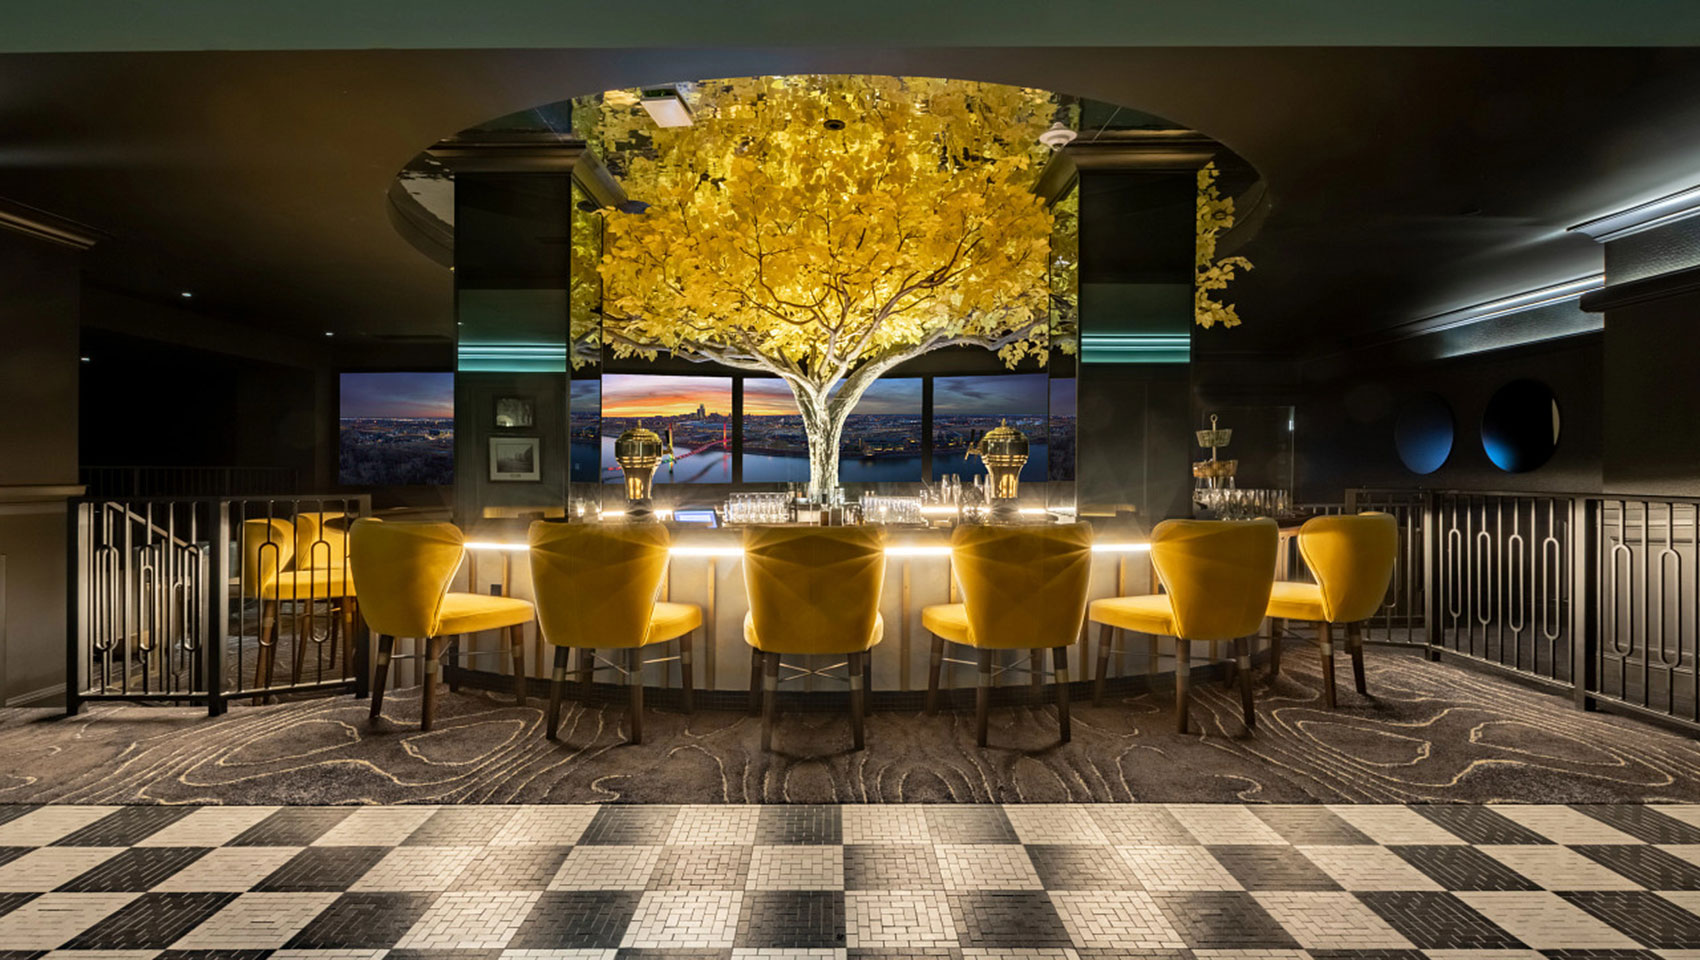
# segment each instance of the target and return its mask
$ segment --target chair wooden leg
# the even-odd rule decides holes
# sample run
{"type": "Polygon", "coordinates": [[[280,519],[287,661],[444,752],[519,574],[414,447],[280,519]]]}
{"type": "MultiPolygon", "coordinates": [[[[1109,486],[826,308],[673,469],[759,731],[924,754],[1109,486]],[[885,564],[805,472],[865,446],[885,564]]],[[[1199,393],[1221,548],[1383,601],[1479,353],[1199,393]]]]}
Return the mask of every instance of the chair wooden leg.
{"type": "Polygon", "coordinates": [[[1325,706],[1331,709],[1336,708],[1336,684],[1331,624],[1323,622],[1318,625],[1319,633],[1321,667],[1325,706]]]}
{"type": "Polygon", "coordinates": [[[394,637],[390,635],[379,635],[375,667],[370,697],[369,718],[374,721],[378,719],[381,713],[393,651],[394,637]]]}
{"type": "Polygon", "coordinates": [[[1352,657],[1355,688],[1358,694],[1367,695],[1363,652],[1362,625],[1354,622],[1347,627],[1348,645],[1352,657]]]}
{"type": "Polygon", "coordinates": [[[1101,705],[1109,661],[1113,650],[1114,628],[1107,624],[1101,624],[1099,632],[1096,673],[1093,686],[1093,706],[1101,705]]]}
{"type": "MultiPolygon", "coordinates": [[[[304,681],[302,674],[305,662],[306,647],[312,643],[312,633],[315,619],[313,613],[314,601],[308,600],[305,604],[307,614],[305,618],[305,630],[301,629],[303,625],[303,618],[298,614],[294,617],[296,629],[292,638],[291,682],[298,685],[304,681]]],[[[295,609],[300,610],[302,606],[298,603],[295,609]]]]}
{"type": "Polygon", "coordinates": [[[852,735],[853,749],[861,751],[864,747],[864,719],[865,703],[864,670],[868,657],[867,653],[856,652],[848,654],[848,666],[850,689],[852,735]]]}
{"type": "Polygon", "coordinates": [[[1029,673],[1030,677],[1029,696],[1031,702],[1038,705],[1042,700],[1043,672],[1043,651],[1037,648],[1030,650],[1029,663],[1029,673]]]}
{"type": "Polygon", "coordinates": [[[1175,673],[1176,713],[1177,731],[1184,734],[1188,729],[1188,715],[1190,691],[1190,641],[1178,636],[1175,640],[1175,656],[1176,662],[1175,673]]]}
{"type": "Polygon", "coordinates": [[[433,637],[426,640],[426,656],[424,665],[420,731],[429,731],[433,728],[439,692],[439,676],[442,671],[442,659],[451,639],[446,637],[433,637]]]}
{"type": "Polygon", "coordinates": [[[629,697],[628,707],[630,734],[628,742],[635,745],[642,743],[643,682],[642,671],[643,652],[641,647],[632,647],[627,650],[628,685],[629,697]]]}
{"type": "Polygon", "coordinates": [[[1271,620],[1269,677],[1272,679],[1280,675],[1281,664],[1282,636],[1284,631],[1286,620],[1277,618],[1271,620]]]}
{"type": "Polygon", "coordinates": [[[935,634],[931,639],[931,649],[928,672],[928,684],[925,705],[925,711],[928,716],[936,713],[938,693],[942,663],[945,645],[943,638],[935,634]]]}
{"type": "Polygon", "coordinates": [[[693,651],[693,637],[691,631],[679,638],[681,682],[684,708],[687,714],[694,713],[694,700],[693,651]]]}
{"type": "Polygon", "coordinates": [[[1250,661],[1250,640],[1244,637],[1234,639],[1234,644],[1242,705],[1243,720],[1248,731],[1256,727],[1256,720],[1250,661]]]}
{"type": "Polygon", "coordinates": [[[760,653],[762,669],[762,720],[761,739],[762,751],[769,752],[772,748],[772,740],[776,709],[779,665],[779,655],[775,653],[760,653]]]}
{"type": "Polygon", "coordinates": [[[863,688],[866,694],[871,695],[872,681],[872,653],[870,649],[864,653],[862,660],[863,688]]]}
{"type": "Polygon", "coordinates": [[[993,675],[993,650],[982,647],[979,651],[979,665],[978,682],[976,690],[976,717],[977,743],[982,748],[987,746],[988,729],[989,696],[993,675]]]}
{"type": "Polygon", "coordinates": [[[1068,648],[1060,645],[1052,650],[1060,738],[1061,742],[1068,743],[1071,739],[1070,696],[1069,687],[1070,678],[1068,669],[1067,654],[1068,648]]]}
{"type": "Polygon", "coordinates": [[[591,648],[579,648],[579,657],[578,678],[580,685],[579,695],[582,702],[589,702],[592,691],[595,668],[595,651],[591,648]]]}
{"type": "Polygon", "coordinates": [[[524,665],[524,625],[514,625],[509,628],[509,642],[516,702],[518,706],[523,707],[527,705],[526,675],[524,665]]]}
{"type": "Polygon", "coordinates": [[[764,662],[764,656],[759,649],[751,647],[751,675],[749,691],[749,703],[748,712],[750,716],[756,716],[761,713],[762,705],[762,681],[764,662]]]}
{"type": "MultiPolygon", "coordinates": [[[[259,638],[255,659],[254,688],[261,689],[269,685],[270,669],[269,661],[274,651],[278,633],[278,611],[279,605],[277,601],[264,601],[261,606],[259,638]]],[[[264,695],[257,695],[252,702],[255,706],[265,702],[264,695]]]]}
{"type": "Polygon", "coordinates": [[[545,735],[547,740],[554,741],[558,739],[558,728],[564,689],[569,666],[570,648],[562,646],[555,648],[545,735]]]}

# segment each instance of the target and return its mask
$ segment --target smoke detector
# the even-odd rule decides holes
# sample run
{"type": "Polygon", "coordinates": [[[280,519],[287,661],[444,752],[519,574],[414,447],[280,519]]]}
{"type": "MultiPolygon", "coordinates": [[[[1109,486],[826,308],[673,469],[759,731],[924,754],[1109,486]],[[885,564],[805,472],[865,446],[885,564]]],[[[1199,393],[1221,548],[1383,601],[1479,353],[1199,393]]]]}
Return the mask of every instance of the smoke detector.
{"type": "Polygon", "coordinates": [[[1077,133],[1060,122],[1054,122],[1051,127],[1039,135],[1038,139],[1040,143],[1053,149],[1061,149],[1069,144],[1077,138],[1077,133]]]}

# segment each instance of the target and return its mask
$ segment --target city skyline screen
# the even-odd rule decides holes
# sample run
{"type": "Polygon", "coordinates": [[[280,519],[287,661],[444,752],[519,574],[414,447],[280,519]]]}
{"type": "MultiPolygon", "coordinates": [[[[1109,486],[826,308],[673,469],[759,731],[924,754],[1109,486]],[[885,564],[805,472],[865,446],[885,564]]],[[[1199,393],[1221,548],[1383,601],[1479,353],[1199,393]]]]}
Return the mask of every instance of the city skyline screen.
{"type": "Polygon", "coordinates": [[[454,374],[446,372],[364,372],[339,375],[339,483],[352,486],[448,485],[454,483],[454,374]]]}
{"type": "MultiPolygon", "coordinates": [[[[921,456],[922,424],[922,380],[918,378],[879,379],[866,390],[847,419],[840,441],[840,482],[914,482],[922,479],[921,456]]],[[[743,382],[743,479],[747,482],[805,482],[810,478],[807,439],[793,394],[784,382],[775,378],[746,378],[743,382]]]]}
{"type": "Polygon", "coordinates": [[[599,377],[570,381],[569,444],[570,483],[598,483],[603,477],[600,451],[601,383],[599,377]]]}
{"type": "Polygon", "coordinates": [[[986,470],[978,457],[967,454],[971,441],[1005,422],[1023,432],[1029,439],[1029,457],[1019,476],[1023,482],[1045,481],[1050,470],[1048,440],[1053,382],[1047,373],[947,377],[935,377],[933,391],[933,478],[959,474],[966,483],[986,470]]]}
{"type": "Polygon", "coordinates": [[[623,431],[641,424],[672,440],[653,480],[657,483],[730,483],[732,479],[732,377],[720,376],[645,374],[604,374],[600,383],[600,429],[598,457],[602,482],[621,483],[623,478],[614,459],[614,442],[623,431]]]}

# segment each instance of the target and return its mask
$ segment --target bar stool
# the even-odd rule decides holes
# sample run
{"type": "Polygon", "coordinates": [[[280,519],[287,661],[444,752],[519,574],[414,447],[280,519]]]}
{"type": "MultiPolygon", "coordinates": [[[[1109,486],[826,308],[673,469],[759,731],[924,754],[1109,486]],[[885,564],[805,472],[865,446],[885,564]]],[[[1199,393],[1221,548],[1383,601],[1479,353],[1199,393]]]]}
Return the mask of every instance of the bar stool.
{"type": "MultiPolygon", "coordinates": [[[[355,589],[351,575],[343,564],[312,566],[313,552],[301,553],[302,529],[290,520],[276,518],[242,520],[242,564],[239,581],[242,597],[260,602],[260,622],[253,683],[259,689],[272,685],[282,604],[307,604],[308,631],[312,631],[313,603],[324,603],[327,615],[326,638],[333,663],[340,653],[345,675],[353,672],[351,641],[355,612],[355,589]]],[[[300,614],[297,609],[292,677],[298,682],[301,678],[306,647],[300,627],[300,614]]],[[[255,702],[262,702],[267,696],[260,694],[255,702]]]]}
{"type": "Polygon", "coordinates": [[[960,526],[952,535],[953,567],[965,602],[926,606],[922,612],[922,624],[932,635],[926,710],[934,713],[946,642],[977,648],[979,670],[976,703],[977,743],[987,746],[989,693],[995,676],[994,654],[1001,649],[1029,649],[1029,673],[1036,690],[1042,678],[1042,650],[1052,650],[1060,737],[1065,744],[1071,739],[1067,650],[1080,637],[1089,586],[1091,531],[1086,523],[1043,526],[960,526]]]}
{"type": "Polygon", "coordinates": [[[1398,546],[1397,520],[1389,513],[1372,512],[1351,516],[1319,516],[1305,522],[1298,533],[1299,551],[1316,583],[1281,581],[1274,583],[1266,613],[1274,621],[1271,632],[1272,674],[1278,672],[1283,620],[1311,621],[1318,625],[1316,641],[1319,645],[1325,702],[1330,709],[1337,705],[1332,626],[1346,625],[1346,642],[1353,661],[1355,688],[1360,695],[1366,695],[1361,622],[1372,617],[1383,603],[1392,577],[1398,546]]]}
{"type": "Polygon", "coordinates": [[[506,630],[516,699],[520,706],[526,705],[523,626],[536,618],[532,604],[526,600],[472,593],[447,592],[464,556],[464,534],[451,523],[386,523],[376,518],[357,519],[349,532],[350,564],[362,601],[361,614],[379,641],[371,697],[370,719],[379,718],[396,637],[401,636],[423,640],[424,674],[420,730],[430,730],[434,721],[440,658],[448,639],[489,630],[506,630]]]}
{"type": "Polygon", "coordinates": [[[845,665],[850,692],[853,749],[863,749],[866,687],[871,673],[870,651],[883,640],[883,619],[879,612],[886,563],[883,531],[876,527],[750,527],[744,533],[743,564],[750,609],[744,621],[744,637],[752,652],[750,698],[753,713],[761,690],[762,750],[771,750],[780,666],[796,671],[796,676],[828,676],[828,671],[845,665]],[[818,670],[782,663],[781,655],[844,655],[847,660],[818,670]]]}
{"type": "Polygon", "coordinates": [[[1101,626],[1093,701],[1100,702],[1115,628],[1151,635],[1149,655],[1155,664],[1159,636],[1174,637],[1177,731],[1187,732],[1191,642],[1233,641],[1241,689],[1243,719],[1248,731],[1256,726],[1248,637],[1258,631],[1268,604],[1277,554],[1278,528],[1271,518],[1248,521],[1169,520],[1157,525],[1151,536],[1150,557],[1165,593],[1103,599],[1090,603],[1089,618],[1101,626]]]}
{"type": "Polygon", "coordinates": [[[594,674],[597,648],[624,649],[624,663],[605,662],[624,673],[629,692],[629,743],[642,743],[643,669],[646,664],[667,662],[674,658],[642,659],[643,647],[679,639],[679,661],[686,712],[693,710],[692,633],[703,623],[700,606],[656,600],[668,566],[670,534],[660,523],[585,524],[536,521],[529,528],[532,579],[542,637],[555,648],[546,737],[556,741],[562,695],[572,647],[579,649],[579,678],[587,689],[594,674]]]}

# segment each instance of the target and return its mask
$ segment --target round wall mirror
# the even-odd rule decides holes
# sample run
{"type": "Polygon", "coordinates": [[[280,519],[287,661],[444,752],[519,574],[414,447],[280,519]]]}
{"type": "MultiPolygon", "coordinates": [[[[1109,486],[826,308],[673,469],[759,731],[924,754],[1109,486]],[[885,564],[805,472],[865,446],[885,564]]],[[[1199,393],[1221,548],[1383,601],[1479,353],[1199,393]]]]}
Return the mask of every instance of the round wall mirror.
{"type": "Polygon", "coordinates": [[[1488,402],[1482,418],[1481,435],[1483,449],[1491,461],[1501,470],[1512,473],[1529,472],[1546,463],[1556,449],[1560,433],[1561,419],[1556,397],[1548,386],[1535,380],[1522,379],[1507,383],[1496,391],[1488,402]]]}
{"type": "Polygon", "coordinates": [[[1406,468],[1420,476],[1433,473],[1446,463],[1452,450],[1455,438],[1455,423],[1451,407],[1443,397],[1433,393],[1426,393],[1409,398],[1399,407],[1394,426],[1394,437],[1397,454],[1406,468]]]}

